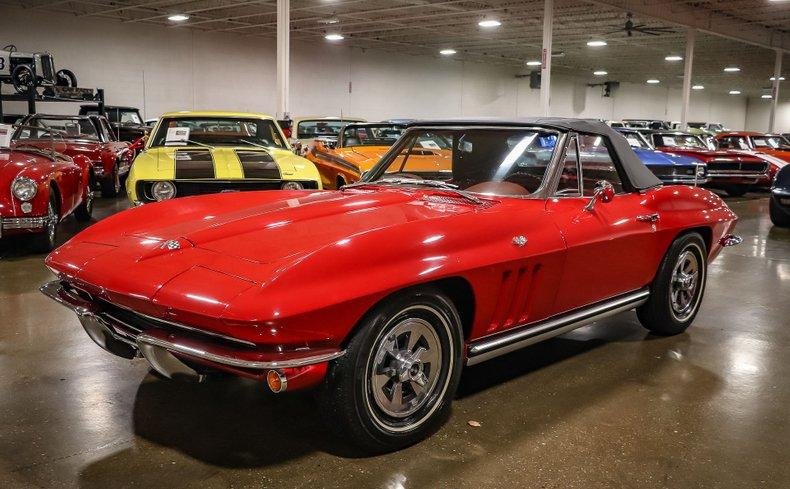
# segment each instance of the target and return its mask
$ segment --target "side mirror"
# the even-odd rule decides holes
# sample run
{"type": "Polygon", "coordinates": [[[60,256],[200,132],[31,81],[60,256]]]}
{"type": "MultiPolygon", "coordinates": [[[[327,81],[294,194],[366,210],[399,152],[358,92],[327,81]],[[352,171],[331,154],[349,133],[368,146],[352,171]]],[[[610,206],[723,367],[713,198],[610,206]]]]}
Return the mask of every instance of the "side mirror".
{"type": "Polygon", "coordinates": [[[597,201],[601,201],[603,203],[607,203],[612,201],[615,195],[615,191],[613,186],[608,181],[600,180],[597,183],[592,197],[584,209],[589,212],[593,211],[597,201]]]}

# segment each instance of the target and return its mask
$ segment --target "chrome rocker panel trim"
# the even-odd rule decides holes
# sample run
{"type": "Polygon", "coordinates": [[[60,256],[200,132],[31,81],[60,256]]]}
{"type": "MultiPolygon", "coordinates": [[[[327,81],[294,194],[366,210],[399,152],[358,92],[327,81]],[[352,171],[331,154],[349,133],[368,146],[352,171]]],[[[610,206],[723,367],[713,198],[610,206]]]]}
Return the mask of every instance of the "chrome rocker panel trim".
{"type": "Polygon", "coordinates": [[[472,342],[468,351],[467,366],[475,365],[491,359],[573,330],[593,322],[640,306],[648,300],[649,294],[649,289],[642,289],[624,295],[588,306],[555,318],[551,318],[535,323],[528,324],[472,342]]]}
{"type": "MultiPolygon", "coordinates": [[[[180,360],[173,353],[187,356],[213,363],[230,367],[254,370],[279,369],[305,366],[327,362],[345,355],[345,350],[292,359],[267,361],[252,361],[214,353],[175,341],[164,340],[145,333],[140,333],[134,338],[117,333],[109,322],[100,316],[96,306],[87,301],[76,299],[72,302],[64,298],[62,293],[67,294],[59,280],[43,284],[40,289],[43,294],[75,312],[80,322],[88,335],[98,346],[115,355],[130,359],[140,355],[146,358],[154,369],[167,377],[183,375],[190,377],[200,377],[195,371],[180,360]]],[[[116,321],[112,316],[107,316],[116,321]]]]}

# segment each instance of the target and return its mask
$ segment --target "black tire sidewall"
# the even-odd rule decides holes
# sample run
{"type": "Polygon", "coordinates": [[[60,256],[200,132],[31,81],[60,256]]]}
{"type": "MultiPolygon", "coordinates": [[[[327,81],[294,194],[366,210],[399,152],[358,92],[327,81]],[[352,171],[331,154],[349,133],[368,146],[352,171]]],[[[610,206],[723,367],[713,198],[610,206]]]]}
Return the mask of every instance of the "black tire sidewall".
{"type": "Polygon", "coordinates": [[[779,204],[774,200],[776,198],[772,197],[769,202],[769,212],[770,218],[772,222],[775,226],[782,227],[790,227],[790,215],[780,208],[779,204]]]}
{"type": "Polygon", "coordinates": [[[347,353],[333,365],[327,379],[325,395],[331,396],[341,390],[349,405],[345,411],[348,432],[352,434],[353,441],[367,450],[382,451],[397,449],[413,444],[430,434],[446,416],[458,385],[462,369],[463,335],[460,318],[450,299],[434,288],[416,288],[396,294],[372,310],[363,320],[359,328],[348,344],[347,353]],[[411,428],[388,429],[376,420],[375,403],[369,396],[368,361],[383,332],[399,322],[395,318],[407,307],[425,305],[442,314],[448,326],[445,332],[432,323],[440,339],[443,348],[452,347],[452,353],[444,351],[442,365],[443,371],[431,399],[415,413],[406,419],[418,422],[411,428]]]}

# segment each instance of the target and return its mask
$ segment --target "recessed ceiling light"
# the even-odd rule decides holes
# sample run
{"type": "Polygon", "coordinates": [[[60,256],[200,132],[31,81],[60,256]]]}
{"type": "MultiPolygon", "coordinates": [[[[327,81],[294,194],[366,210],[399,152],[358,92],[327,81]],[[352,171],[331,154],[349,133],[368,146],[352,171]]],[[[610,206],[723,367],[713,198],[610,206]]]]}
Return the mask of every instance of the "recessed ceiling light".
{"type": "Polygon", "coordinates": [[[705,87],[702,85],[695,85],[691,87],[694,90],[703,90],[705,87]]]}
{"type": "Polygon", "coordinates": [[[741,91],[737,90],[730,90],[729,93],[731,95],[740,95],[741,93],[741,91]]]}
{"type": "Polygon", "coordinates": [[[673,62],[682,61],[683,59],[683,57],[678,55],[670,55],[665,57],[665,61],[673,62]]]}
{"type": "Polygon", "coordinates": [[[593,74],[596,76],[604,76],[608,74],[608,72],[604,70],[598,70],[593,72],[593,74]]]}
{"type": "Polygon", "coordinates": [[[488,28],[497,27],[501,25],[501,22],[495,19],[484,19],[477,23],[481,27],[488,28]]]}
{"type": "MultiPolygon", "coordinates": [[[[780,76],[779,79],[779,81],[785,81],[785,77],[784,76],[780,76]]],[[[768,79],[771,81],[775,81],[775,76],[772,76],[768,79]]]]}
{"type": "Polygon", "coordinates": [[[336,33],[325,34],[325,39],[331,41],[336,41],[343,40],[344,36],[340,34],[336,33]]]}
{"type": "Polygon", "coordinates": [[[652,84],[659,84],[660,82],[660,80],[656,79],[649,79],[645,81],[647,82],[645,83],[652,84]]]}
{"type": "Polygon", "coordinates": [[[449,55],[457,54],[456,53],[458,52],[454,49],[450,48],[446,49],[443,49],[438,52],[442,55],[450,56],[449,55]]]}
{"type": "Polygon", "coordinates": [[[533,60],[529,60],[531,61],[527,61],[526,64],[528,66],[539,66],[542,64],[541,61],[533,60]]]}
{"type": "Polygon", "coordinates": [[[168,20],[175,22],[180,22],[188,20],[190,18],[189,15],[181,14],[174,14],[169,16],[168,15],[168,20]]]}
{"type": "Polygon", "coordinates": [[[599,47],[606,46],[608,42],[601,40],[592,40],[585,43],[590,47],[599,47]]]}
{"type": "Polygon", "coordinates": [[[725,72],[739,72],[742,70],[738,67],[734,66],[728,66],[730,67],[726,67],[722,70],[725,72]]]}
{"type": "Polygon", "coordinates": [[[772,95],[770,94],[764,94],[760,96],[762,97],[760,98],[765,99],[772,99],[772,95]]]}

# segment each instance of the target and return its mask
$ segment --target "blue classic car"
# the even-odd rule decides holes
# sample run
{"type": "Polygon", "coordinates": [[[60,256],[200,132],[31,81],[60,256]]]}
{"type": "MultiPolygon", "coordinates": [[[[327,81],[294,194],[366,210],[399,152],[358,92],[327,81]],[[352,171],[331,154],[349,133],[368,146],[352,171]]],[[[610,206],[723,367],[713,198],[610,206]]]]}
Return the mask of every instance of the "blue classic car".
{"type": "Polygon", "coordinates": [[[771,196],[769,205],[770,217],[774,225],[780,227],[790,227],[790,165],[787,165],[778,171],[771,189],[771,196]]]}
{"type": "Polygon", "coordinates": [[[614,128],[627,139],[634,151],[643,163],[665,184],[702,184],[708,182],[707,168],[704,162],[692,157],[658,151],[654,149],[641,132],[628,128],[614,128]]]}

